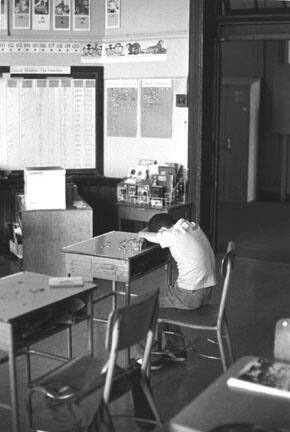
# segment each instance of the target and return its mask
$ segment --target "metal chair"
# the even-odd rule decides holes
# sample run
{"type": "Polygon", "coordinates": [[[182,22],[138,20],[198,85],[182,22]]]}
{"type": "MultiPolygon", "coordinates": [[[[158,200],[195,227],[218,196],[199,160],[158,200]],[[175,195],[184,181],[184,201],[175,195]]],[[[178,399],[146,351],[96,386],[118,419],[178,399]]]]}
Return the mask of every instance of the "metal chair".
{"type": "Polygon", "coordinates": [[[278,320],[275,327],[274,348],[274,358],[278,360],[286,361],[290,362],[290,318],[283,318],[278,320]]]}
{"type": "MultiPolygon", "coordinates": [[[[97,357],[84,356],[78,357],[31,383],[28,387],[28,398],[35,393],[45,394],[47,407],[55,422],[65,424],[68,429],[83,426],[85,431],[96,430],[100,422],[111,432],[115,431],[112,416],[109,406],[111,402],[128,392],[132,392],[135,411],[135,415],[118,415],[135,419],[141,427],[146,425],[152,428],[156,425],[161,426],[162,423],[153,399],[149,378],[150,354],[158,313],[158,300],[159,291],[138,298],[138,302],[122,308],[118,308],[111,313],[108,323],[106,337],[106,349],[108,353],[108,361],[104,366],[97,357]],[[141,366],[133,363],[121,368],[117,363],[120,352],[137,344],[146,337],[145,348],[141,366]]],[[[30,430],[35,431],[32,426],[32,409],[28,413],[30,430]]]]}
{"type": "MultiPolygon", "coordinates": [[[[214,304],[210,303],[202,308],[195,310],[186,310],[170,308],[160,308],[158,323],[166,323],[175,325],[193,330],[204,332],[215,332],[216,340],[213,338],[207,338],[207,342],[213,343],[217,343],[219,350],[219,357],[199,351],[197,345],[192,347],[196,352],[203,357],[221,360],[224,372],[227,368],[227,361],[224,340],[226,341],[228,360],[231,365],[233,362],[233,353],[231,341],[229,333],[226,312],[226,306],[228,291],[230,283],[232,270],[234,266],[235,256],[235,244],[231,240],[228,244],[226,252],[222,260],[221,267],[221,274],[223,278],[223,285],[220,300],[218,304],[214,304]]],[[[184,338],[184,343],[186,348],[193,345],[184,338]]],[[[164,334],[173,332],[165,331],[164,334]]]]}

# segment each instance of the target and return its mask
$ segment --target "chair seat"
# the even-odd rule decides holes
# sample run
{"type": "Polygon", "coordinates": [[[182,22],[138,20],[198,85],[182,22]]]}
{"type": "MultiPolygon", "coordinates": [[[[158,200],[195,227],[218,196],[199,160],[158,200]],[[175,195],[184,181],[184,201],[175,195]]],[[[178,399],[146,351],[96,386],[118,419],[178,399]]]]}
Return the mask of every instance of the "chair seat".
{"type": "Polygon", "coordinates": [[[185,310],[173,308],[160,308],[158,322],[164,322],[174,324],[182,326],[191,327],[197,329],[201,328],[202,329],[208,328],[210,330],[215,330],[217,325],[217,318],[219,309],[219,305],[215,304],[208,304],[208,305],[199,309],[195,310],[185,310]]]}
{"type": "Polygon", "coordinates": [[[63,393],[65,387],[67,393],[73,393],[78,398],[80,393],[85,387],[88,392],[99,387],[102,387],[106,375],[100,373],[103,363],[99,359],[89,356],[76,357],[77,358],[62,365],[48,374],[33,382],[30,387],[32,388],[37,385],[51,391],[55,392],[60,395],[63,393]]]}
{"type": "MultiPolygon", "coordinates": [[[[104,385],[106,377],[106,373],[102,373],[102,368],[104,367],[104,363],[95,357],[87,356],[82,356],[66,363],[44,377],[32,383],[32,387],[36,385],[58,394],[61,395],[65,392],[68,394],[73,394],[73,400],[78,401],[88,394],[102,388],[104,385]]],[[[113,382],[113,389],[111,395],[110,401],[113,401],[132,388],[134,384],[134,376],[138,371],[132,367],[124,369],[117,365],[116,364],[113,382]]]]}

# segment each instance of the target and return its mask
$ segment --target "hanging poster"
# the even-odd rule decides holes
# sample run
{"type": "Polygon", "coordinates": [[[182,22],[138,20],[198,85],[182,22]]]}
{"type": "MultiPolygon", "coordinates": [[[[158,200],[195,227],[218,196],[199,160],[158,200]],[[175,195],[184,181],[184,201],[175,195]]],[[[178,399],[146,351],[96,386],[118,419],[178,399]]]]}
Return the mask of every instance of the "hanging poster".
{"type": "Polygon", "coordinates": [[[116,28],[120,27],[120,0],[105,0],[106,4],[106,28],[116,28]]]}
{"type": "Polygon", "coordinates": [[[30,23],[30,8],[31,4],[30,0],[13,0],[13,28],[16,29],[30,29],[31,24],[30,23]]]}
{"type": "Polygon", "coordinates": [[[107,135],[112,136],[119,137],[123,136],[128,137],[137,137],[137,107],[138,91],[137,80],[108,80],[107,85],[107,135]]]}
{"type": "Polygon", "coordinates": [[[90,30],[90,0],[74,0],[74,12],[73,25],[73,29],[76,31],[80,31],[84,30],[85,31],[90,30]]]}
{"type": "Polygon", "coordinates": [[[113,40],[100,43],[98,42],[91,42],[84,44],[81,53],[81,62],[88,63],[114,63],[152,61],[167,61],[167,41],[162,39],[152,39],[150,40],[127,40],[119,41],[113,40]]]}
{"type": "Polygon", "coordinates": [[[141,137],[167,138],[171,138],[172,134],[172,112],[173,100],[172,81],[169,79],[149,79],[145,80],[142,80],[141,97],[141,137]]]}
{"type": "Polygon", "coordinates": [[[7,30],[7,5],[6,0],[1,0],[0,7],[0,30],[7,30]]]}
{"type": "Polygon", "coordinates": [[[32,12],[33,10],[32,19],[32,26],[33,30],[49,30],[50,28],[50,0],[33,0],[33,7],[32,12]]]}
{"type": "Polygon", "coordinates": [[[70,24],[71,4],[71,0],[54,0],[54,20],[53,18],[54,24],[54,30],[70,30],[70,24]]]}

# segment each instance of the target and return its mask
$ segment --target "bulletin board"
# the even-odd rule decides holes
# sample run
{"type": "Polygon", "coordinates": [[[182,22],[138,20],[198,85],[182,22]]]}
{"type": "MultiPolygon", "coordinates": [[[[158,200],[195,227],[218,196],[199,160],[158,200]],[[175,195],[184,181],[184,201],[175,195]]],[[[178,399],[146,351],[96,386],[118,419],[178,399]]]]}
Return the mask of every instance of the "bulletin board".
{"type": "Polygon", "coordinates": [[[71,66],[63,73],[10,73],[10,67],[0,67],[0,170],[21,172],[25,167],[37,167],[60,166],[73,174],[80,172],[103,174],[103,67],[91,67],[71,66]]]}

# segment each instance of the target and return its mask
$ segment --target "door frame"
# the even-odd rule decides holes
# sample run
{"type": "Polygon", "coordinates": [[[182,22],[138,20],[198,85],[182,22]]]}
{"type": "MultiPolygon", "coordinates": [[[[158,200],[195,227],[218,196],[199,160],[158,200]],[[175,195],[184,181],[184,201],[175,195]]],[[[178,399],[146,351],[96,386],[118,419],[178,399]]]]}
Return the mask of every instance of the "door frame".
{"type": "Polygon", "coordinates": [[[188,136],[188,197],[194,204],[193,216],[196,222],[200,224],[214,246],[215,246],[216,219],[217,179],[217,121],[216,117],[218,112],[215,101],[219,99],[218,93],[220,88],[216,85],[219,81],[219,53],[217,41],[217,22],[216,18],[220,9],[220,1],[204,0],[195,0],[190,3],[189,36],[189,55],[188,102],[189,113],[188,136]]]}
{"type": "Polygon", "coordinates": [[[217,223],[219,148],[219,128],[220,118],[219,114],[220,96],[221,44],[226,41],[249,40],[290,40],[290,15],[282,18],[273,16],[253,17],[221,17],[221,1],[203,0],[190,1],[189,14],[189,53],[188,102],[189,115],[188,134],[188,197],[193,203],[193,218],[201,225],[215,249],[217,242],[217,223]]]}

